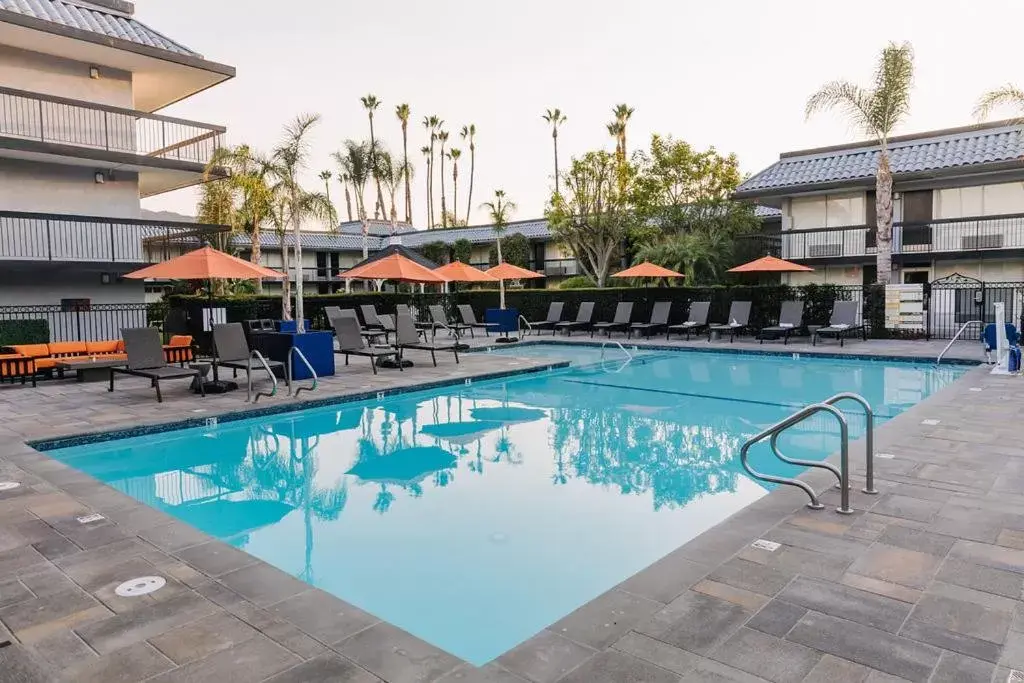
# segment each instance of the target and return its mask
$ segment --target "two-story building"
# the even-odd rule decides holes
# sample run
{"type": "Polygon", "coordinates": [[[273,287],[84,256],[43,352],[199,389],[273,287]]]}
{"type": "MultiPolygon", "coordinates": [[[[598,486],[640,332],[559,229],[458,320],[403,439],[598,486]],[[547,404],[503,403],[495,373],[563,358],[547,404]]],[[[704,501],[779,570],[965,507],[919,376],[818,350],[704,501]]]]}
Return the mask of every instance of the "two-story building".
{"type": "Polygon", "coordinates": [[[144,283],[122,279],[123,274],[164,257],[176,240],[197,241],[222,227],[186,223],[140,219],[140,199],[202,182],[205,167],[224,136],[226,128],[153,113],[235,76],[235,68],[211,61],[133,18],[134,4],[121,0],[0,0],[0,306],[73,303],[80,307],[92,304],[144,302],[144,283]]]}
{"type": "MultiPolygon", "coordinates": [[[[927,283],[956,274],[987,282],[1024,282],[1024,134],[1019,124],[1004,121],[894,137],[889,146],[894,188],[893,264],[898,276],[894,283],[927,283]]],[[[814,272],[789,274],[791,284],[822,282],[857,285],[876,281],[876,240],[875,179],[879,150],[875,141],[783,153],[777,162],[742,183],[735,197],[778,208],[782,215],[779,236],[768,235],[778,256],[815,268],[814,272]]]]}

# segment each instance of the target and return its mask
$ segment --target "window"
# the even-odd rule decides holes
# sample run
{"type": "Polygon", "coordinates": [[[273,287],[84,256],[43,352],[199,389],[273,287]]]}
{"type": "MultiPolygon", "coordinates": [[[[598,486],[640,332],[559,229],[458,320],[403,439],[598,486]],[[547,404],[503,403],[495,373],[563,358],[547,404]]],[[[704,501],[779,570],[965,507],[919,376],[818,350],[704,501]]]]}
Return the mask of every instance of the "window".
{"type": "Polygon", "coordinates": [[[1024,213],[1024,182],[1014,182],[980,186],[940,189],[935,194],[935,214],[937,218],[959,218],[1020,213],[1024,213]]]}
{"type": "Polygon", "coordinates": [[[791,220],[791,229],[802,230],[829,227],[839,227],[863,225],[865,221],[865,195],[861,193],[853,194],[829,195],[821,197],[798,198],[791,200],[789,213],[791,220]]]}

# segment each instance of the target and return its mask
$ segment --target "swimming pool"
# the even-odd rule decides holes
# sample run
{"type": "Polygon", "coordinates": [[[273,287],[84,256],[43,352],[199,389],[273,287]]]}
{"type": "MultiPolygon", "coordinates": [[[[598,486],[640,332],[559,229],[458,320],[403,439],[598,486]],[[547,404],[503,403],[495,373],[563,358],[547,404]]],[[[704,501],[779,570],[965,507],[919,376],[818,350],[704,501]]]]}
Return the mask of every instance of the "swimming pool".
{"type": "MultiPolygon", "coordinates": [[[[598,349],[535,344],[499,353],[572,358],[577,364],[569,369],[405,394],[376,401],[346,404],[54,450],[50,455],[472,663],[484,664],[767,493],[769,488],[744,474],[737,457],[744,439],[803,405],[845,390],[864,394],[882,423],[958,378],[966,368],[893,362],[689,352],[641,352],[630,362],[607,348],[603,363],[598,349]]],[[[822,416],[788,432],[780,442],[788,456],[819,459],[838,448],[837,427],[822,416]]],[[[753,465],[768,472],[794,474],[759,449],[752,454],[753,465]]],[[[851,435],[863,433],[863,419],[851,414],[851,435]]]]}

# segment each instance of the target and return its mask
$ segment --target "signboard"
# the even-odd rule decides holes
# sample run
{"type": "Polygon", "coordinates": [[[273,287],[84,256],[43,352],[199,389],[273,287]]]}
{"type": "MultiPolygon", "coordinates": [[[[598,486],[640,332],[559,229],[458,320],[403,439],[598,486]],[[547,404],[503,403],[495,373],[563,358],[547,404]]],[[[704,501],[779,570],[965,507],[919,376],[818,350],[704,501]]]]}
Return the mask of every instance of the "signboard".
{"type": "Polygon", "coordinates": [[[901,285],[887,285],[885,296],[885,324],[888,329],[893,329],[913,331],[921,331],[925,330],[924,307],[924,286],[920,284],[905,284],[901,285]]]}

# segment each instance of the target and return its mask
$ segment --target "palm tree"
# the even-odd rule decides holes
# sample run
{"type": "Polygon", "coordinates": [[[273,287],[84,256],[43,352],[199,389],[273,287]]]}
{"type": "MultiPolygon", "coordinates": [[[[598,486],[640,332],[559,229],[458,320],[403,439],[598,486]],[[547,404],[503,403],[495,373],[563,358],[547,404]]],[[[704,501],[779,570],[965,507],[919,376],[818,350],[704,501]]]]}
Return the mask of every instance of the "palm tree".
{"type": "Polygon", "coordinates": [[[346,173],[339,173],[339,180],[342,184],[344,189],[347,213],[347,218],[348,222],[352,222],[353,218],[352,211],[351,195],[349,189],[350,176],[346,173]]]}
{"type": "Polygon", "coordinates": [[[307,167],[309,152],[308,133],[319,122],[319,115],[306,115],[299,116],[285,128],[285,139],[275,150],[272,157],[280,191],[285,198],[284,208],[293,230],[296,267],[296,328],[298,333],[304,333],[304,311],[302,265],[301,225],[304,219],[313,218],[329,221],[332,225],[336,223],[336,212],[324,194],[308,192],[301,187],[299,176],[307,167]]]}
{"type": "Polygon", "coordinates": [[[624,128],[623,124],[618,121],[613,121],[605,125],[610,136],[615,139],[616,143],[615,155],[617,160],[621,165],[624,155],[622,148],[622,136],[624,128]]]}
{"type": "Polygon", "coordinates": [[[381,148],[377,153],[379,177],[383,180],[390,202],[390,212],[389,216],[393,235],[397,232],[397,216],[396,200],[404,178],[411,176],[413,168],[406,164],[397,163],[386,149],[381,148]]]}
{"type": "Polygon", "coordinates": [[[1008,106],[1020,112],[1024,117],[1024,91],[1010,83],[1001,87],[986,93],[981,97],[975,107],[974,112],[975,117],[981,120],[987,119],[993,109],[1003,106],[1008,106]]]}
{"type": "Polygon", "coordinates": [[[555,188],[555,193],[559,194],[559,174],[558,151],[558,135],[559,127],[566,122],[567,118],[557,107],[553,109],[548,109],[542,118],[552,126],[552,133],[554,152],[555,188]]]}
{"type": "Polygon", "coordinates": [[[441,191],[441,218],[442,228],[447,227],[446,202],[445,179],[444,170],[445,148],[449,135],[447,131],[439,130],[437,134],[437,138],[440,142],[440,169],[441,191]]]}
{"type": "MultiPolygon", "coordinates": [[[[501,247],[501,237],[507,227],[509,218],[517,208],[516,204],[507,198],[503,190],[497,189],[493,200],[482,204],[480,208],[485,209],[489,215],[496,240],[496,247],[499,265],[503,262],[501,247]]],[[[499,280],[500,308],[505,309],[505,297],[504,282],[499,280]]]]}
{"type": "Polygon", "coordinates": [[[421,149],[427,157],[426,161],[427,167],[427,176],[426,180],[428,201],[427,202],[427,229],[431,229],[433,225],[433,149],[434,135],[432,119],[436,119],[436,117],[423,116],[422,124],[429,137],[429,146],[422,147],[421,149]]]}
{"type": "MultiPolygon", "coordinates": [[[[370,161],[371,169],[376,170],[376,163],[375,159],[376,149],[376,144],[374,132],[374,111],[380,106],[381,102],[374,94],[368,94],[360,99],[368,114],[370,131],[370,143],[371,157],[370,161]]],[[[375,209],[375,218],[379,216],[378,211],[384,211],[383,195],[379,177],[374,173],[374,180],[376,185],[377,199],[377,206],[375,209]]]]}
{"type": "Polygon", "coordinates": [[[428,198],[427,209],[427,229],[432,229],[431,214],[431,202],[432,204],[431,189],[432,166],[431,149],[429,146],[423,146],[420,151],[424,155],[427,168],[427,173],[425,177],[426,181],[426,186],[428,198]]]}
{"type": "Polygon", "coordinates": [[[620,124],[619,133],[619,147],[621,151],[621,162],[625,160],[627,152],[626,130],[628,122],[635,110],[625,104],[619,104],[612,110],[616,118],[616,122],[620,124]]]}
{"type": "Polygon", "coordinates": [[[914,73],[914,53],[910,43],[890,43],[882,51],[873,76],[873,86],[866,89],[844,80],[829,82],[811,96],[806,103],[805,114],[807,118],[822,110],[841,109],[849,121],[877,140],[879,147],[876,175],[876,199],[877,245],[876,258],[878,283],[889,284],[892,276],[893,183],[887,142],[892,132],[908,114],[914,73]]]}
{"type": "Polygon", "coordinates": [[[466,216],[466,224],[469,224],[470,215],[472,207],[472,197],[475,173],[475,137],[476,131],[475,124],[469,124],[468,126],[464,126],[461,131],[461,137],[469,140],[470,160],[471,164],[466,216]]]}
{"type": "Polygon", "coordinates": [[[371,145],[366,142],[359,142],[349,139],[343,142],[343,150],[332,154],[342,173],[350,179],[354,190],[357,216],[362,225],[363,241],[363,258],[368,257],[368,230],[364,196],[365,192],[365,186],[371,175],[371,145]]]}
{"type": "Polygon", "coordinates": [[[434,207],[434,195],[433,191],[434,187],[433,175],[435,166],[434,157],[434,144],[437,139],[437,134],[444,121],[435,115],[426,118],[425,121],[429,125],[430,139],[429,143],[430,145],[430,180],[429,184],[430,190],[430,210],[429,214],[430,218],[430,223],[429,228],[435,227],[436,223],[436,213],[434,207]]]}
{"type": "Polygon", "coordinates": [[[410,107],[406,102],[397,106],[395,113],[401,124],[402,133],[403,161],[402,165],[404,178],[405,202],[405,221],[410,224],[412,220],[412,212],[411,189],[409,169],[408,149],[407,145],[408,141],[408,124],[411,111],[410,107]]]}
{"type": "Polygon", "coordinates": [[[319,177],[323,182],[324,180],[326,197],[330,200],[329,181],[332,179],[333,175],[332,171],[328,170],[324,170],[320,172],[319,177]]]}
{"type": "Polygon", "coordinates": [[[448,157],[452,163],[453,189],[453,199],[452,208],[453,225],[458,225],[458,218],[457,214],[458,206],[457,186],[458,180],[458,161],[461,156],[461,150],[457,148],[453,148],[448,152],[448,157]]]}

